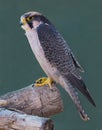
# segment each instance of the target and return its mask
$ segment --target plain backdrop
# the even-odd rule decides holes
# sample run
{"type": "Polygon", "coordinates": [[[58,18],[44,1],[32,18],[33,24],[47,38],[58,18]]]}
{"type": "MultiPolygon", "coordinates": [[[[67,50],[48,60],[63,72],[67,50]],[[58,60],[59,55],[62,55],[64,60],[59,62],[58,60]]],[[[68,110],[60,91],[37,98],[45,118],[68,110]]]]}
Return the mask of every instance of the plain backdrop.
{"type": "Polygon", "coordinates": [[[64,111],[56,116],[52,117],[55,126],[55,130],[102,130],[102,71],[102,0],[49,0],[23,0],[25,1],[17,0],[0,0],[0,93],[1,95],[7,92],[19,89],[25,87],[33,82],[40,77],[45,76],[45,74],[42,70],[34,56],[22,29],[21,28],[19,23],[21,15],[26,12],[34,10],[42,13],[48,18],[49,18],[56,27],[61,33],[65,39],[69,44],[70,48],[72,49],[78,60],[85,70],[85,73],[82,75],[87,87],[88,87],[96,103],[97,107],[95,108],[81,95],[79,94],[83,105],[91,120],[86,122],[81,120],[77,111],[74,105],[70,99],[67,93],[59,86],[60,91],[64,102],[64,111]]]}

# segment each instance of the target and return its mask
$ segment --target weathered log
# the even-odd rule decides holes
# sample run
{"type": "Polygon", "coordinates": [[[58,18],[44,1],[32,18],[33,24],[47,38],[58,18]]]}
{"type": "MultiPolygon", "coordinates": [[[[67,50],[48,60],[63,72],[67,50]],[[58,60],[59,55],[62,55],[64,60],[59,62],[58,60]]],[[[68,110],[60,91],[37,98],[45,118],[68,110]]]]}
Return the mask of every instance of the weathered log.
{"type": "Polygon", "coordinates": [[[62,111],[63,109],[63,104],[60,94],[59,90],[57,89],[55,83],[54,85],[53,83],[52,88],[51,90],[47,85],[43,87],[32,87],[32,85],[29,86],[16,91],[10,92],[0,97],[0,107],[6,107],[4,108],[19,110],[27,114],[40,116],[43,117],[49,117],[58,113],[62,111]]]}
{"type": "Polygon", "coordinates": [[[51,120],[48,118],[46,118],[35,116],[24,114],[23,114],[13,111],[2,108],[0,108],[0,130],[53,130],[54,128],[53,129],[53,124],[51,120]]]}

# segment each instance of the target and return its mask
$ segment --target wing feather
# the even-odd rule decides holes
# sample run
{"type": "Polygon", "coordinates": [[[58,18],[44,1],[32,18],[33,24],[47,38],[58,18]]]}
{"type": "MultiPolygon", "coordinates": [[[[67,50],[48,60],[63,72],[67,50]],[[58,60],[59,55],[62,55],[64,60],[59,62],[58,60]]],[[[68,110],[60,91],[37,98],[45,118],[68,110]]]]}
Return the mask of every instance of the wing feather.
{"type": "Polygon", "coordinates": [[[93,106],[96,106],[94,101],[91,96],[87,88],[86,87],[86,86],[82,79],[78,79],[73,75],[71,74],[67,76],[67,78],[71,83],[71,84],[77,88],[89,101],[93,106]]]}
{"type": "Polygon", "coordinates": [[[41,24],[37,29],[39,39],[42,47],[45,53],[45,56],[49,62],[57,68],[62,74],[66,74],[73,73],[73,76],[74,74],[77,78],[81,78],[80,77],[78,70],[78,69],[82,70],[82,68],[77,61],[71,51],[71,50],[66,42],[61,35],[55,28],[53,25],[51,25],[41,24]]]}
{"type": "Polygon", "coordinates": [[[73,86],[80,90],[95,107],[95,104],[86,87],[80,75],[78,70],[83,71],[82,67],[80,65],[74,56],[71,50],[66,42],[61,35],[56,29],[53,25],[43,24],[41,24],[37,29],[38,35],[40,42],[45,54],[46,59],[50,62],[51,65],[57,68],[61,75],[69,80],[73,86]]]}

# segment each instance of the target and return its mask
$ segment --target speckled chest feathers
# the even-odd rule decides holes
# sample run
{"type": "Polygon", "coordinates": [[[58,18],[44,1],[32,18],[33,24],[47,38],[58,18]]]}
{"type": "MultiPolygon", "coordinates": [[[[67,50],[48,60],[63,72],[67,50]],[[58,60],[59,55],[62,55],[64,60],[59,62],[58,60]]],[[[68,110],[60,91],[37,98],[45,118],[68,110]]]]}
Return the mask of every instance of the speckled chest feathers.
{"type": "Polygon", "coordinates": [[[71,63],[74,61],[72,61],[70,53],[70,50],[68,46],[63,38],[60,34],[55,28],[53,25],[41,24],[37,29],[38,36],[40,41],[40,43],[44,51],[45,56],[48,61],[49,61],[51,65],[57,67],[57,69],[63,72],[64,73],[66,73],[66,70],[68,74],[68,70],[72,70],[74,66],[72,65],[75,65],[71,63]],[[67,68],[69,67],[70,69],[67,68]]]}

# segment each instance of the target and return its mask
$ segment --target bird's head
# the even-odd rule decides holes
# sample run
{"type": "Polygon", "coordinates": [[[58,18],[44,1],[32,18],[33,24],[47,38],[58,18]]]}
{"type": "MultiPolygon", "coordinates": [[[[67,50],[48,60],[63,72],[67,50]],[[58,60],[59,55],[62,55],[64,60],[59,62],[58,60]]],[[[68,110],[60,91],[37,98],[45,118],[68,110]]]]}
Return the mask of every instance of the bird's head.
{"type": "Polygon", "coordinates": [[[49,20],[44,16],[42,14],[38,12],[30,11],[32,12],[28,12],[22,15],[20,19],[20,23],[22,28],[26,31],[33,28],[36,29],[39,25],[43,23],[47,24],[51,24],[49,20]]]}

